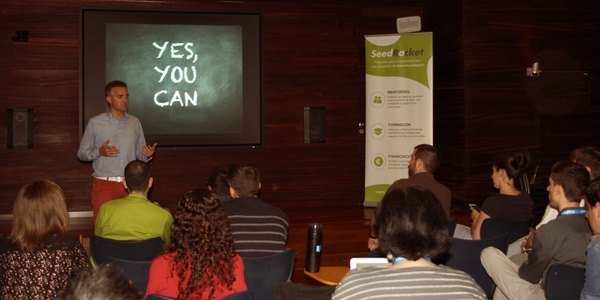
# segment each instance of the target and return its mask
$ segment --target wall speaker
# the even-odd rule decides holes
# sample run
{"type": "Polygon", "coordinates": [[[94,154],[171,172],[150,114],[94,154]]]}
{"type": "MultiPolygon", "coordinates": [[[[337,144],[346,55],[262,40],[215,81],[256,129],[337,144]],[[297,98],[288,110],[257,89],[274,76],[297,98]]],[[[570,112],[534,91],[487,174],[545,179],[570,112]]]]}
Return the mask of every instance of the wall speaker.
{"type": "Polygon", "coordinates": [[[7,148],[11,149],[18,148],[33,148],[33,108],[17,109],[12,108],[7,110],[7,148]]]}
{"type": "Polygon", "coordinates": [[[318,107],[311,106],[307,107],[304,107],[304,143],[325,143],[325,107],[318,107]]]}

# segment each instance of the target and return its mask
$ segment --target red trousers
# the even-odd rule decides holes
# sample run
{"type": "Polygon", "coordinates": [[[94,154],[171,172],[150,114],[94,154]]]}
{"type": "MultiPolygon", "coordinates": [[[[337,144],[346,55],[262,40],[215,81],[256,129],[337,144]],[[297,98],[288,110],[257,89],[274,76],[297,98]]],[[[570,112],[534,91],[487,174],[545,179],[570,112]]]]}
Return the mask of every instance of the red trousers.
{"type": "Polygon", "coordinates": [[[92,189],[92,194],[91,196],[94,220],[99,211],[100,208],[103,203],[110,200],[122,198],[127,196],[128,194],[127,190],[124,187],[122,182],[117,182],[104,180],[96,178],[93,178],[92,189]]]}

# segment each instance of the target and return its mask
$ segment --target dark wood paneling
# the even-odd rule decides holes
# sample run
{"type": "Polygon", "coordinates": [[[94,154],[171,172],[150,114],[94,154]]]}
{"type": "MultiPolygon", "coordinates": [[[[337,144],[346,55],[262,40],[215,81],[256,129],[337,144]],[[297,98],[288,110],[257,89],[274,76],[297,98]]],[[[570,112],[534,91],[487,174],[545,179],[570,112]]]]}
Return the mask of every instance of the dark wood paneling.
{"type": "MultiPolygon", "coordinates": [[[[57,181],[65,190],[71,211],[90,210],[89,199],[91,164],[79,162],[75,156],[80,136],[78,123],[79,103],[79,11],[81,7],[178,9],[200,11],[260,11],[264,18],[264,94],[265,144],[257,148],[161,148],[151,164],[156,184],[151,198],[173,208],[181,194],[193,187],[202,184],[211,167],[241,162],[258,166],[263,174],[263,198],[287,211],[291,216],[290,246],[302,252],[307,222],[325,220],[328,235],[345,226],[352,228],[356,235],[339,234],[327,240],[324,264],[341,264],[364,249],[363,223],[356,212],[328,218],[330,211],[360,209],[364,182],[364,138],[358,131],[358,124],[364,121],[364,34],[394,33],[396,17],[419,15],[423,17],[423,31],[434,31],[434,96],[435,144],[442,150],[443,163],[437,176],[452,189],[455,200],[478,202],[492,191],[489,176],[492,155],[509,150],[530,149],[541,170],[547,170],[554,160],[565,157],[572,148],[585,143],[598,143],[599,80],[597,75],[600,64],[598,4],[594,0],[553,3],[509,0],[498,4],[473,0],[453,1],[332,1],[275,1],[267,0],[239,2],[191,1],[103,1],[97,0],[34,1],[9,0],[3,2],[0,16],[0,112],[10,108],[35,108],[35,148],[10,150],[0,145],[0,214],[10,213],[12,200],[21,185],[38,177],[57,181]],[[326,108],[326,144],[303,144],[303,106],[322,105],[326,108]],[[526,78],[524,69],[539,60],[543,74],[538,78],[526,78]],[[16,43],[10,39],[17,30],[29,30],[30,42],[16,43]],[[564,65],[557,62],[564,53],[571,63],[564,65]],[[352,219],[353,225],[341,225],[342,219],[352,219]],[[585,72],[587,77],[575,76],[570,71],[585,72]],[[302,218],[294,216],[297,211],[307,212],[302,218]],[[572,104],[572,94],[576,94],[576,105],[572,104]]],[[[1,118],[0,143],[7,141],[6,118],[1,118]]],[[[548,175],[541,171],[538,179],[548,175]]]]}
{"type": "Polygon", "coordinates": [[[465,152],[467,156],[466,195],[470,201],[478,202],[483,200],[483,196],[492,192],[489,177],[493,155],[506,151],[530,149],[535,165],[540,164],[536,185],[544,187],[551,163],[559,159],[568,159],[569,150],[584,144],[598,143],[600,134],[592,126],[599,116],[599,109],[590,104],[598,99],[598,93],[591,90],[592,83],[597,80],[600,58],[595,54],[600,48],[598,31],[600,27],[598,16],[600,5],[593,1],[555,2],[531,1],[505,1],[500,4],[492,4],[480,1],[466,0],[463,4],[463,38],[465,78],[465,152]],[[540,62],[541,76],[536,78],[527,77],[524,70],[536,61],[540,62]]]}

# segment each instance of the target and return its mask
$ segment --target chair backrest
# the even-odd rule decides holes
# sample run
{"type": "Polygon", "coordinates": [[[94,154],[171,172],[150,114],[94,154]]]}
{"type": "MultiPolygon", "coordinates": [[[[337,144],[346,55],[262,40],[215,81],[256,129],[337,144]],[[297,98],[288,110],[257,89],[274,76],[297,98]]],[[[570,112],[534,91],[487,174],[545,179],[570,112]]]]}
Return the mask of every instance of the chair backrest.
{"type": "Polygon", "coordinates": [[[554,264],[549,267],[545,277],[544,288],[547,300],[558,300],[579,299],[581,290],[583,289],[584,283],[585,269],[580,267],[571,266],[562,264],[554,264]]]}
{"type": "Polygon", "coordinates": [[[250,291],[243,291],[245,292],[240,292],[224,297],[223,300],[251,300],[253,299],[252,295],[250,291]]]}
{"type": "Polygon", "coordinates": [[[508,235],[508,244],[512,243],[524,236],[528,235],[531,220],[528,220],[520,222],[510,223],[506,222],[496,219],[492,218],[488,218],[482,223],[481,230],[481,239],[487,239],[491,238],[507,233],[508,235]]]}
{"type": "MultiPolygon", "coordinates": [[[[174,300],[176,299],[172,298],[156,294],[150,294],[144,299],[149,300],[174,300]]],[[[225,299],[227,299],[226,297],[225,299]]]]}
{"type": "Polygon", "coordinates": [[[452,268],[466,272],[474,279],[487,295],[488,299],[494,298],[493,297],[495,286],[493,281],[486,272],[481,263],[480,257],[482,250],[490,246],[498,249],[505,253],[507,252],[508,244],[508,234],[504,234],[493,238],[481,240],[467,240],[452,238],[452,243],[447,255],[447,259],[444,264],[452,268]]]}
{"type": "Polygon", "coordinates": [[[272,256],[257,258],[243,258],[245,269],[245,277],[247,286],[252,295],[253,299],[268,300],[273,299],[276,288],[279,283],[289,281],[294,268],[295,256],[295,251],[292,249],[288,249],[283,252],[272,256]]]}
{"type": "Polygon", "coordinates": [[[104,264],[109,256],[112,257],[126,260],[139,261],[150,261],[161,253],[163,249],[163,242],[160,237],[152,238],[147,240],[135,241],[119,241],[100,237],[95,235],[90,237],[90,248],[92,257],[97,264],[104,264]]]}
{"type": "Polygon", "coordinates": [[[105,263],[113,266],[118,269],[122,271],[125,277],[131,280],[132,285],[141,292],[145,293],[149,277],[149,272],[150,266],[152,261],[134,261],[107,256],[105,263]]]}

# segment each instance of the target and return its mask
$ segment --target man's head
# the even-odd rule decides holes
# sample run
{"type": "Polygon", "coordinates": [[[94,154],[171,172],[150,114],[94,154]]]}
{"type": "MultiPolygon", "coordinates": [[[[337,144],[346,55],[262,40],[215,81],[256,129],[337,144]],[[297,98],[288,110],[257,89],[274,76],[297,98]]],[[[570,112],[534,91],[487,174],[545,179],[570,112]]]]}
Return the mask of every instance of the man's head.
{"type": "Polygon", "coordinates": [[[107,102],[110,107],[111,111],[115,111],[121,113],[125,113],[128,108],[128,102],[129,96],[127,86],[125,82],[117,80],[115,80],[108,83],[105,87],[105,97],[107,102]]]}
{"type": "Polygon", "coordinates": [[[570,156],[570,160],[578,163],[582,165],[587,169],[590,174],[592,179],[600,178],[600,147],[594,146],[582,146],[571,151],[570,156]]]}
{"type": "Polygon", "coordinates": [[[261,187],[261,182],[259,170],[257,168],[249,166],[244,166],[234,165],[229,169],[228,176],[228,180],[230,188],[231,198],[253,197],[257,197],[261,187]]]}
{"type": "Polygon", "coordinates": [[[128,189],[130,193],[139,193],[146,194],[152,185],[153,180],[151,176],[149,166],[145,162],[138,160],[134,160],[127,165],[125,169],[125,179],[123,183],[126,189],[128,189]]]}
{"type": "Polygon", "coordinates": [[[437,172],[441,161],[440,157],[439,152],[434,146],[426,144],[421,144],[414,147],[414,150],[408,163],[409,177],[414,175],[418,173],[426,172],[433,173],[437,172]]]}
{"type": "Polygon", "coordinates": [[[227,170],[224,168],[214,168],[208,178],[206,183],[207,189],[211,192],[215,194],[229,194],[229,186],[227,176],[227,170]]]}
{"type": "Polygon", "coordinates": [[[590,181],[590,177],[585,167],[577,163],[565,160],[556,162],[552,167],[547,189],[550,201],[550,206],[559,210],[561,209],[561,204],[568,203],[577,203],[581,200],[590,181]]]}
{"type": "Polygon", "coordinates": [[[587,216],[590,226],[592,230],[592,234],[596,235],[600,234],[600,204],[598,203],[600,200],[600,179],[595,179],[597,180],[592,181],[588,187],[586,194],[586,200],[588,208],[587,212],[587,216]]]}

